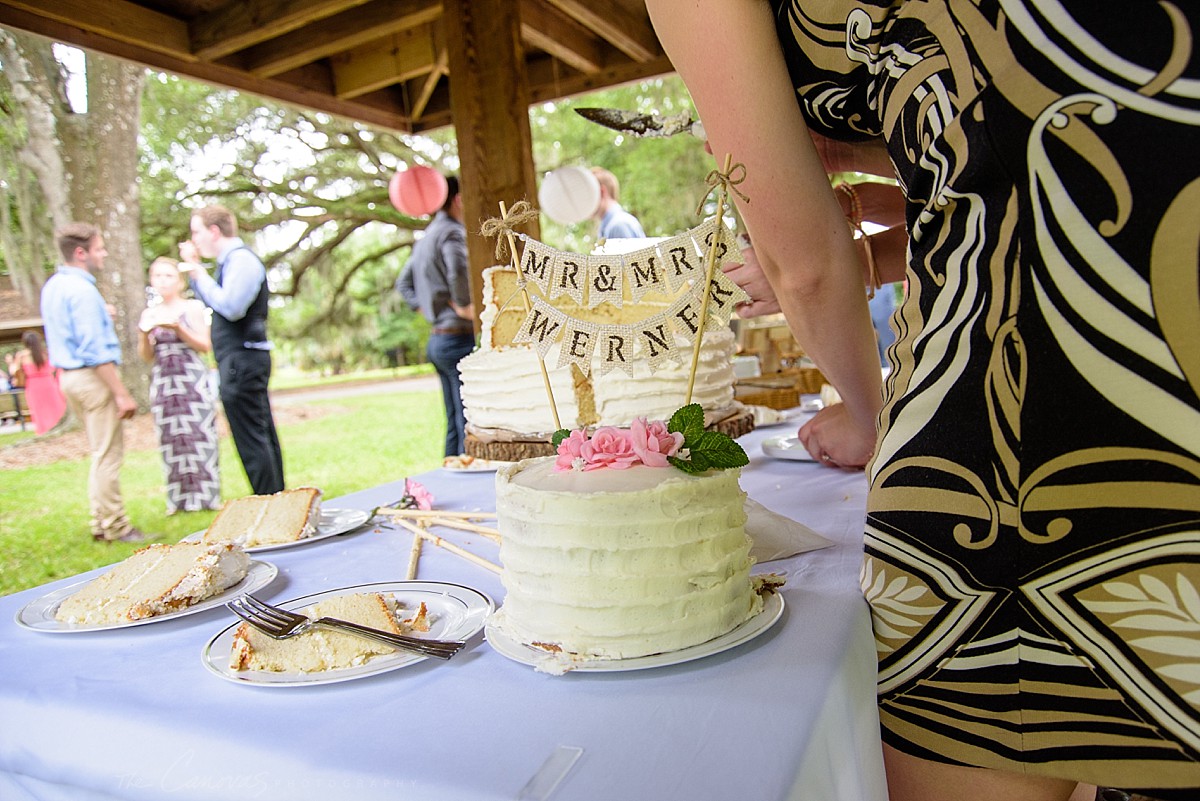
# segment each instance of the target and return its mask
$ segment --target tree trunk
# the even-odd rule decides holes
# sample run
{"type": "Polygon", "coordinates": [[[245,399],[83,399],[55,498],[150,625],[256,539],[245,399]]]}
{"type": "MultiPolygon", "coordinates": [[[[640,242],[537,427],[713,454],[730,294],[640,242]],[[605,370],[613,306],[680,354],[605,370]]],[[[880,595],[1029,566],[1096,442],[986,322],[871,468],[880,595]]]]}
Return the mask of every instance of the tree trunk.
{"type": "MultiPolygon", "coordinates": [[[[137,320],[144,305],[145,274],[141,263],[138,170],[138,141],[144,68],[107,56],[87,54],[87,112],[77,114],[68,102],[64,70],[54,58],[51,41],[16,32],[0,32],[0,54],[15,106],[24,124],[25,136],[13,150],[20,165],[33,176],[30,199],[24,202],[15,188],[21,238],[37,238],[44,243],[36,253],[53,255],[53,262],[59,261],[52,231],[72,220],[90,222],[101,228],[109,254],[105,270],[97,278],[97,286],[114,311],[114,319],[123,354],[122,377],[128,389],[144,408],[148,394],[148,371],[137,356],[137,320]],[[30,218],[36,208],[43,209],[39,219],[30,218]]],[[[46,263],[44,256],[34,265],[13,250],[13,241],[1,241],[9,267],[39,275],[25,283],[40,290],[46,263]]],[[[35,308],[40,298],[27,299],[35,308]]]]}
{"type": "Polygon", "coordinates": [[[123,352],[122,379],[131,393],[144,407],[148,399],[149,368],[137,357],[137,322],[145,303],[146,277],[141,258],[140,235],[140,214],[137,148],[144,69],[129,62],[88,53],[87,60],[88,111],[70,122],[86,124],[64,126],[63,142],[72,179],[73,213],[76,219],[92,222],[102,230],[108,252],[105,268],[97,282],[103,296],[116,309],[113,317],[123,352]]]}

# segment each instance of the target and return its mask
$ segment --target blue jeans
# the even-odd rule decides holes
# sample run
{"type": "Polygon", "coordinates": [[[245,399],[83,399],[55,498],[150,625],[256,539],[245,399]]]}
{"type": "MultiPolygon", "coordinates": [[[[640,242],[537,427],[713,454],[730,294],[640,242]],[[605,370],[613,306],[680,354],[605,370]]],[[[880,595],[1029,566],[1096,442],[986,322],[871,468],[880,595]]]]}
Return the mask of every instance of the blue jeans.
{"type": "Polygon", "coordinates": [[[434,334],[430,335],[426,352],[428,360],[434,365],[441,381],[446,418],[445,456],[461,454],[465,445],[465,419],[460,392],[461,383],[457,362],[471,353],[475,345],[474,334],[434,334]]]}

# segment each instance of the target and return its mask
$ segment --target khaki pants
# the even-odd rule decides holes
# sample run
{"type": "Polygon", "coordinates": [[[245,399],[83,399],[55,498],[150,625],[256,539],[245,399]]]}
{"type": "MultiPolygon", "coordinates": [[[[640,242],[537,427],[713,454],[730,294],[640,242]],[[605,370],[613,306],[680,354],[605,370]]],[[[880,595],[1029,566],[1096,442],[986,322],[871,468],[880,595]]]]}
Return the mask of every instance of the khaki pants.
{"type": "Polygon", "coordinates": [[[131,527],[124,508],[119,479],[119,472],[123,462],[123,424],[110,390],[91,367],[62,372],[60,382],[61,388],[73,411],[84,425],[92,455],[92,462],[89,476],[88,493],[93,535],[110,539],[126,534],[131,527]]]}

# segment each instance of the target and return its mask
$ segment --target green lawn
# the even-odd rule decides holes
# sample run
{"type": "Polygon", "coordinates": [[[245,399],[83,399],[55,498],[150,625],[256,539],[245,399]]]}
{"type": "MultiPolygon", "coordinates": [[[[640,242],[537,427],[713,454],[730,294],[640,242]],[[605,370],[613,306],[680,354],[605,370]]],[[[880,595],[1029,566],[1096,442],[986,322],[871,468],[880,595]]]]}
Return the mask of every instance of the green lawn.
{"type": "MultiPolygon", "coordinates": [[[[312,403],[334,407],[335,411],[317,419],[280,427],[287,484],[291,487],[308,485],[321,488],[326,498],[333,498],[440,466],[444,433],[444,415],[439,392],[424,392],[353,396],[312,403]]],[[[140,545],[93,543],[89,533],[86,489],[89,461],[85,459],[0,473],[0,596],[124,559],[140,545]]],[[[156,541],[173,542],[206,526],[216,512],[182,513],[170,518],[165,515],[162,466],[156,449],[127,453],[122,473],[122,488],[130,519],[142,529],[159,535],[156,541]]],[[[220,468],[223,498],[241,497],[251,492],[230,439],[221,439],[220,468]]],[[[13,443],[19,434],[0,439],[0,445],[13,443]]]]}

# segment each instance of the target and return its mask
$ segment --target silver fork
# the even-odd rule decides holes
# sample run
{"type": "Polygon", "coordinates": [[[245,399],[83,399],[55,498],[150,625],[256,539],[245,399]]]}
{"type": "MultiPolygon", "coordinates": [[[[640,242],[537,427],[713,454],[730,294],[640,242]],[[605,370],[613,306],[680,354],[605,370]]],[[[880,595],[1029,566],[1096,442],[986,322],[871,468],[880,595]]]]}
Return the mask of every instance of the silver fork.
{"type": "Polygon", "coordinates": [[[414,638],[379,630],[348,621],[327,617],[313,618],[267,604],[247,593],[225,604],[238,617],[274,639],[284,639],[300,634],[317,625],[344,631],[381,642],[402,650],[425,656],[449,659],[467,644],[463,641],[451,641],[414,638]]]}

